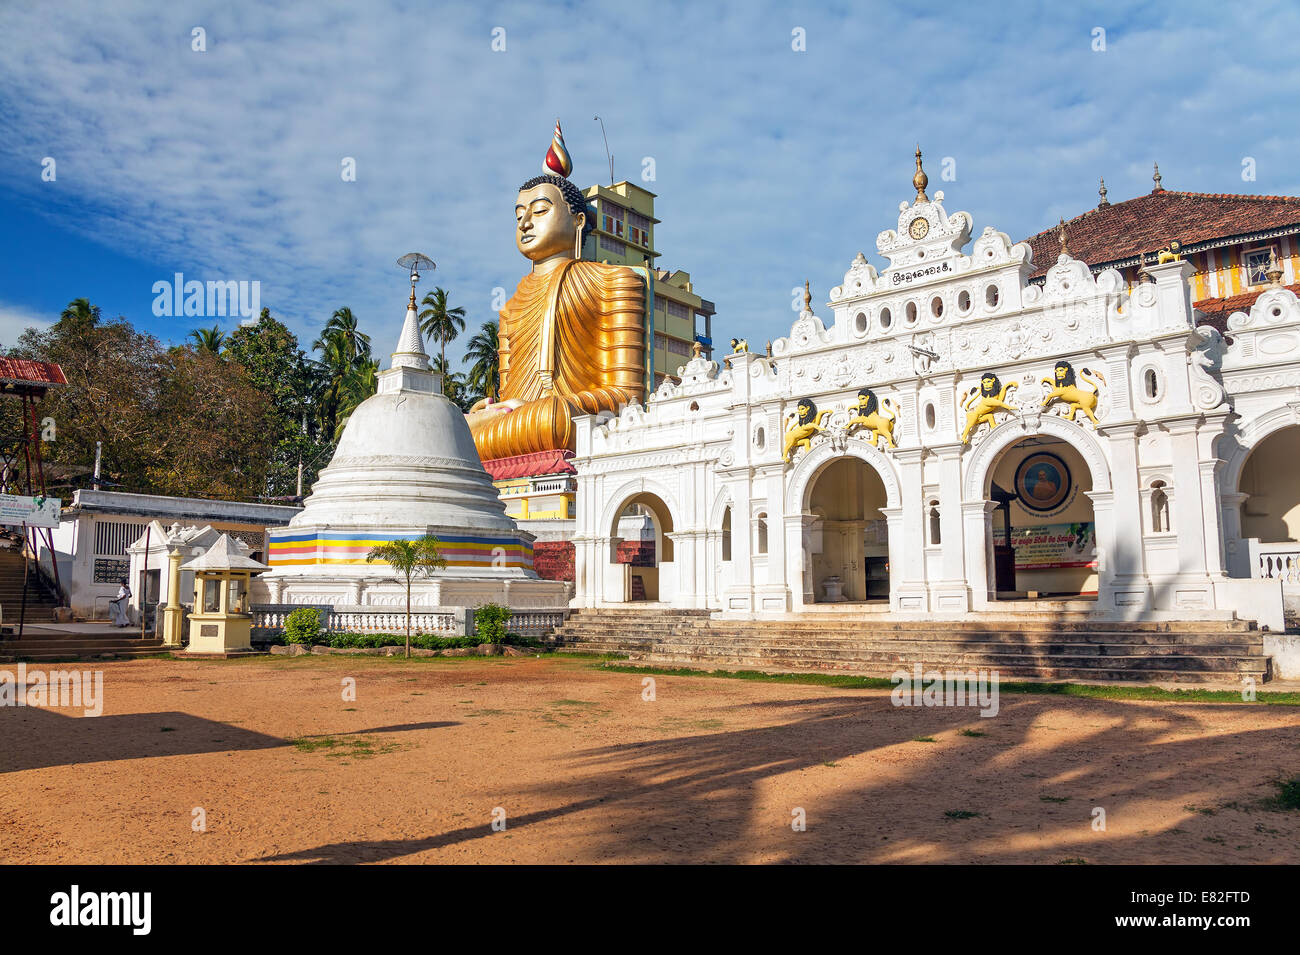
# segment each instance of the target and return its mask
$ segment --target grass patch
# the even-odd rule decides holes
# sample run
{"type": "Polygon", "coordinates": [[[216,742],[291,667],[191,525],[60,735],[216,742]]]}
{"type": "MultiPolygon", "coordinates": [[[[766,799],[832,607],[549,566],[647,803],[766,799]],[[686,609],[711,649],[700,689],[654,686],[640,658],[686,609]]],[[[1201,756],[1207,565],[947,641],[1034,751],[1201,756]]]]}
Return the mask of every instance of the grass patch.
{"type": "Polygon", "coordinates": [[[914,737],[911,741],[915,742],[932,743],[938,742],[935,738],[930,736],[922,736],[918,737],[914,737]]]}
{"type": "Polygon", "coordinates": [[[1040,796],[1040,801],[1051,803],[1066,803],[1072,797],[1056,797],[1045,795],[1040,796]]]}
{"type": "MultiPolygon", "coordinates": [[[[1233,703],[1245,705],[1267,704],[1300,706],[1300,692],[1257,692],[1255,701],[1243,701],[1240,692],[1234,690],[1178,689],[1171,690],[1152,686],[1100,685],[1068,683],[1044,683],[1024,681],[1000,681],[999,693],[1064,696],[1090,699],[1233,703]]],[[[781,673],[747,670],[709,670],[686,668],[639,666],[617,662],[621,658],[588,654],[585,659],[600,660],[599,668],[607,671],[675,676],[724,678],[786,684],[823,686],[841,689],[890,689],[897,685],[888,678],[824,673],[781,673]]]]}
{"type": "Polygon", "coordinates": [[[1082,857],[1072,857],[1060,860],[1055,864],[1060,865],[1084,865],[1088,864],[1082,857]]]}
{"type": "Polygon", "coordinates": [[[338,758],[342,757],[362,759],[397,751],[403,747],[395,742],[378,744],[372,739],[360,736],[335,737],[330,735],[316,737],[297,737],[290,741],[297,751],[306,753],[321,752],[328,758],[338,758]]]}
{"type": "Polygon", "coordinates": [[[970,729],[962,729],[959,733],[959,735],[969,737],[983,737],[988,734],[984,732],[970,729]]]}
{"type": "Polygon", "coordinates": [[[1278,794],[1264,801],[1266,808],[1278,811],[1300,811],[1300,776],[1295,776],[1287,780],[1279,780],[1274,783],[1278,788],[1278,794]]]}
{"type": "Polygon", "coordinates": [[[1191,805],[1184,805],[1183,809],[1187,811],[1203,815],[1210,816],[1215,815],[1216,811],[1214,808],[1208,807],[1199,807],[1191,805]]]}
{"type": "Polygon", "coordinates": [[[174,732],[176,728],[168,726],[164,726],[160,728],[160,732],[174,732]]]}
{"type": "Polygon", "coordinates": [[[946,818],[958,820],[968,819],[977,817],[981,815],[979,812],[964,810],[949,810],[944,813],[946,818]]]}

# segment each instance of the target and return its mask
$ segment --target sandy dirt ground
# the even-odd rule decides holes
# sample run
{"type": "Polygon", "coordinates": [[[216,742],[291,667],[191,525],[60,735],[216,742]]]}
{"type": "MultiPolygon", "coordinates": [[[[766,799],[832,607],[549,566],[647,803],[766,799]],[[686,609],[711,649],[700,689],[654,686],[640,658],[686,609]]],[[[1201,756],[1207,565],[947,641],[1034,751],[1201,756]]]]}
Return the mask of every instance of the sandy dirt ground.
{"type": "Polygon", "coordinates": [[[1300,707],[1084,700],[1003,694],[999,716],[982,719],[970,708],[894,708],[887,690],[849,690],[701,677],[657,676],[653,702],[643,699],[642,675],[597,671],[589,659],[509,658],[404,661],[379,658],[309,657],[216,662],[155,660],[103,663],[105,707],[98,718],[63,709],[0,707],[0,863],[358,863],[806,862],[811,863],[1300,863],[1300,812],[1268,809],[1276,779],[1300,774],[1300,707]],[[1094,830],[1094,807],[1105,809],[1105,831],[1094,830]],[[356,701],[343,699],[346,678],[356,680],[356,701]],[[806,817],[806,832],[791,828],[797,809],[806,817]]]}

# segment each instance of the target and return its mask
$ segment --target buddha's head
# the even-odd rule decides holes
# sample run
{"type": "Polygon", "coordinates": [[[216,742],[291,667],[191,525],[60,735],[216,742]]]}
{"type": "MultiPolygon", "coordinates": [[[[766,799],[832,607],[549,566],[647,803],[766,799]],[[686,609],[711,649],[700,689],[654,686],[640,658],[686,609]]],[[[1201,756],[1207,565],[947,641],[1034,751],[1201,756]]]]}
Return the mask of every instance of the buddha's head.
{"type": "Polygon", "coordinates": [[[564,177],[548,174],[529,179],[519,190],[516,205],[516,246],[523,255],[535,263],[559,255],[575,258],[579,232],[584,240],[593,227],[584,196],[571,181],[564,177]]]}

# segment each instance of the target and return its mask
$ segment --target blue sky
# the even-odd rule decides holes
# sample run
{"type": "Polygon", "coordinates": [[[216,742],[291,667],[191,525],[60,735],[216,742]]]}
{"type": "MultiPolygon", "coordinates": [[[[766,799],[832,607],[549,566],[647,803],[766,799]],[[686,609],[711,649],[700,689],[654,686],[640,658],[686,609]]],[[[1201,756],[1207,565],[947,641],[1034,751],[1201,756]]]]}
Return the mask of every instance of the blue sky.
{"type": "Polygon", "coordinates": [[[1105,176],[1112,203],[1151,190],[1151,162],[1158,159],[1166,189],[1300,195],[1292,103],[1300,68],[1285,39],[1300,34],[1296,5],[952,4],[826,4],[596,3],[66,3],[0,3],[0,346],[11,346],[24,325],[52,321],[68,300],[81,295],[169,341],[210,320],[154,317],[152,284],[173,277],[261,282],[261,300],[308,343],[335,307],[350,305],[385,356],[396,339],[407,291],[397,256],[418,249],[439,263],[434,277],[476,325],[492,317],[493,289],[513,290],[526,265],[513,246],[513,190],[539,171],[556,116],[561,117],[580,186],[607,179],[607,165],[596,114],[604,117],[618,177],[640,181],[644,157],[654,158],[660,267],[685,268],[718,308],[714,337],[774,338],[789,332],[793,288],[809,278],[821,303],[860,249],[879,266],[875,236],[895,224],[898,202],[911,198],[912,150],[921,143],[933,189],[944,189],[947,206],[1021,239],[1096,204],[1098,176],[1105,176]],[[339,175],[345,156],[356,160],[356,182],[339,175]],[[56,181],[41,181],[44,158],[55,159],[56,181]],[[206,32],[206,52],[191,49],[196,26],[206,32]],[[1254,159],[1255,181],[1241,178],[1245,158],[1254,159]],[[505,51],[491,48],[497,27],[505,30],[505,51]],[[940,179],[945,156],[956,178],[940,179]]]}

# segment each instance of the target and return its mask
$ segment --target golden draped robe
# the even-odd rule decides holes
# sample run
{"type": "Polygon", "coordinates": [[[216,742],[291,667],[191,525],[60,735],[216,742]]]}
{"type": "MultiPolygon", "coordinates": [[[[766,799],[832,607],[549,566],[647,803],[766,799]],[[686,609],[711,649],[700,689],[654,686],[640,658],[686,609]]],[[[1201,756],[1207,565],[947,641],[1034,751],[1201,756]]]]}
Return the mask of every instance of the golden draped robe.
{"type": "Polygon", "coordinates": [[[516,409],[470,423],[480,458],[486,460],[574,447],[573,416],[616,410],[623,404],[644,401],[645,288],[640,275],[627,267],[573,260],[543,275],[527,273],[499,315],[500,399],[525,402],[516,409]]]}

